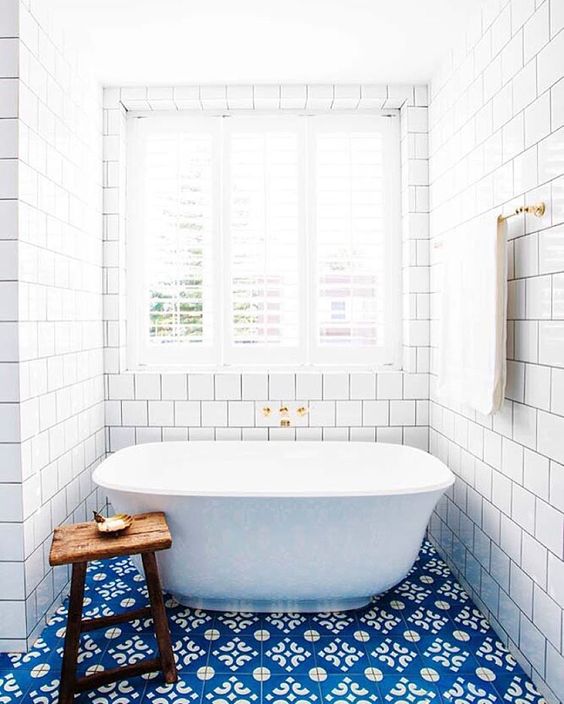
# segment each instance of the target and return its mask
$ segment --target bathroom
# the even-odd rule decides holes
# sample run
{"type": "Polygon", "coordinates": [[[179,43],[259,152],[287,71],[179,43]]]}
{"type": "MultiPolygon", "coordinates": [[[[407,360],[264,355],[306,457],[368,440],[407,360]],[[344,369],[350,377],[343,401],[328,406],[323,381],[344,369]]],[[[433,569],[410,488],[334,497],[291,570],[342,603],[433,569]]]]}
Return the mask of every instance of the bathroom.
{"type": "MultiPolygon", "coordinates": [[[[100,702],[477,702],[564,703],[564,0],[439,0],[266,2],[87,0],[0,0],[0,702],[58,702],[72,566],[49,561],[54,530],[113,514],[165,511],[173,546],[158,555],[177,679],[167,683],[158,671],[86,689],[74,700],[100,702]]],[[[145,581],[135,556],[89,562],[83,613],[93,619],[146,605],[145,581]]],[[[112,666],[133,664],[156,649],[150,618],[82,634],[77,672],[102,677],[112,666]]]]}

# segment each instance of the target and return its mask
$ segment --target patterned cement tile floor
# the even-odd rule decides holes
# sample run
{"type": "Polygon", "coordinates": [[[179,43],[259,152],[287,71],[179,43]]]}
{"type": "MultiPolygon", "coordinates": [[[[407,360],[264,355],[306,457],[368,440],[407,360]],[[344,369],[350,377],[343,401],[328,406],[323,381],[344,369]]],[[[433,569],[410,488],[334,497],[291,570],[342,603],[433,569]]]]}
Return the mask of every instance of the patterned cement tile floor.
{"type": "MultiPolygon", "coordinates": [[[[176,685],[164,685],[160,674],[138,677],[82,694],[76,701],[115,704],[209,704],[355,704],[384,703],[487,704],[540,704],[545,702],[429,543],[424,544],[414,568],[402,583],[357,612],[302,614],[266,614],[210,612],[185,608],[169,597],[167,607],[179,677],[176,685]]],[[[28,654],[0,654],[0,703],[47,704],[56,702],[62,653],[66,608],[61,606],[28,654]]],[[[83,634],[79,667],[81,674],[138,661],[156,649],[150,619],[83,634]]],[[[128,558],[92,563],[88,573],[84,615],[92,617],[146,604],[145,582],[128,558]]]]}

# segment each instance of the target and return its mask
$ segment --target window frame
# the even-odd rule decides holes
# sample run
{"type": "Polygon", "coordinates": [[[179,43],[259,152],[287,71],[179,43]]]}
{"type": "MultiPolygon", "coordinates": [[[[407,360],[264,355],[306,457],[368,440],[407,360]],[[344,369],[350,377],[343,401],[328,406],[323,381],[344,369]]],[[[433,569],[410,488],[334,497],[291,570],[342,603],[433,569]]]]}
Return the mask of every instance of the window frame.
{"type": "Polygon", "coordinates": [[[239,111],[235,113],[207,111],[203,113],[163,111],[157,115],[153,112],[131,112],[127,113],[126,170],[126,223],[125,252],[126,274],[126,364],[129,369],[322,368],[401,368],[402,323],[401,306],[401,225],[399,116],[376,112],[342,111],[338,113],[291,111],[239,111]],[[224,169],[227,140],[236,123],[239,130],[252,124],[279,122],[282,115],[284,120],[298,121],[306,118],[305,127],[298,130],[298,137],[306,155],[299,163],[299,194],[300,232],[304,239],[299,265],[298,281],[305,301],[299,312],[299,344],[291,348],[258,343],[239,347],[233,344],[231,326],[226,318],[232,304],[231,293],[226,292],[231,262],[226,212],[229,207],[229,186],[228,169],[224,169]],[[328,123],[332,128],[352,123],[369,123],[382,131],[387,175],[383,196],[385,225],[386,266],[386,346],[357,348],[337,347],[326,349],[316,344],[315,303],[314,294],[317,280],[311,254],[315,243],[315,160],[308,158],[316,131],[328,123]],[[170,343],[161,347],[149,344],[142,333],[147,324],[148,296],[144,266],[146,230],[138,203],[143,162],[139,141],[146,126],[175,130],[179,123],[188,123],[214,135],[212,145],[213,179],[212,196],[217,207],[213,207],[213,228],[211,244],[217,260],[215,264],[216,280],[213,286],[213,345],[209,346],[186,342],[170,343]]]}

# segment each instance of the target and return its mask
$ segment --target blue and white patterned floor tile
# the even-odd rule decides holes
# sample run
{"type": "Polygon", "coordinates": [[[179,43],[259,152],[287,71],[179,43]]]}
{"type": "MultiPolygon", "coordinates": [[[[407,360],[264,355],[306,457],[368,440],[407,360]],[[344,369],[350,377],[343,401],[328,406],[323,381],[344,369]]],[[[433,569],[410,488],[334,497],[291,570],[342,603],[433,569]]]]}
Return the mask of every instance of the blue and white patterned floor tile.
{"type": "Polygon", "coordinates": [[[369,704],[375,702],[382,702],[379,693],[373,682],[363,675],[351,674],[353,675],[333,675],[329,676],[320,684],[323,703],[330,704],[369,704]]]}
{"type": "Polygon", "coordinates": [[[222,673],[247,673],[251,672],[261,665],[261,642],[256,640],[253,635],[247,636],[239,636],[228,633],[226,638],[221,638],[212,643],[211,650],[208,660],[208,665],[213,668],[215,672],[222,673]]]}
{"type": "Polygon", "coordinates": [[[501,701],[494,688],[490,683],[484,682],[476,678],[472,678],[461,676],[443,679],[438,686],[444,702],[450,704],[494,704],[501,701]]]}
{"type": "Polygon", "coordinates": [[[404,628],[395,629],[374,643],[373,647],[369,647],[370,664],[384,675],[390,675],[419,672],[424,665],[423,660],[410,630],[404,628]]]}
{"type": "Polygon", "coordinates": [[[420,607],[404,619],[408,627],[414,630],[422,637],[432,634],[437,635],[444,630],[448,632],[452,631],[452,625],[447,615],[443,612],[430,608],[420,607]]]}
{"type": "Polygon", "coordinates": [[[358,614],[359,627],[363,630],[367,631],[373,637],[385,636],[393,629],[403,623],[401,616],[397,613],[388,612],[384,607],[374,604],[371,608],[360,611],[358,614]]]}
{"type": "Polygon", "coordinates": [[[175,684],[166,684],[161,680],[149,683],[145,691],[145,695],[143,701],[147,704],[164,704],[170,702],[174,702],[177,704],[196,704],[201,701],[204,682],[200,680],[190,677],[186,677],[183,673],[179,673],[178,679],[175,684]]]}
{"type": "Polygon", "coordinates": [[[261,700],[261,684],[250,674],[217,674],[205,682],[203,696],[203,701],[212,704],[258,704],[261,700]]]}
{"type": "MultiPolygon", "coordinates": [[[[546,704],[541,696],[429,543],[424,544],[414,567],[404,581],[386,593],[373,598],[366,608],[351,612],[311,614],[212,612],[180,606],[172,597],[165,598],[179,678],[176,684],[167,686],[158,672],[116,683],[80,695],[75,701],[99,704],[359,704],[546,704]]],[[[66,607],[60,608],[28,654],[0,654],[0,704],[56,704],[65,631],[66,607]]],[[[131,663],[154,656],[155,644],[151,618],[145,618],[82,635],[79,671],[85,673],[131,663]]],[[[95,617],[147,605],[145,581],[128,558],[93,563],[88,570],[84,615],[95,617]]]]}
{"type": "Polygon", "coordinates": [[[440,704],[440,696],[433,684],[428,682],[421,678],[405,676],[389,676],[384,678],[379,685],[382,701],[388,704],[440,704]]]}
{"type": "Polygon", "coordinates": [[[307,674],[310,669],[316,665],[315,661],[314,648],[313,644],[304,638],[287,636],[283,637],[270,638],[264,642],[263,647],[262,665],[266,668],[273,674],[307,674]]]}
{"type": "Polygon", "coordinates": [[[369,666],[369,662],[364,643],[353,637],[338,636],[334,637],[324,637],[319,639],[316,643],[316,656],[318,666],[324,668],[329,674],[350,673],[361,673],[369,666]]]}
{"type": "Polygon", "coordinates": [[[543,701],[533,684],[526,677],[521,674],[517,674],[513,676],[501,675],[495,680],[495,688],[502,700],[508,704],[538,704],[543,701]]]}
{"type": "Polygon", "coordinates": [[[327,612],[312,614],[310,618],[310,622],[311,628],[318,631],[321,636],[338,635],[344,636],[351,635],[358,627],[358,623],[354,611],[350,612],[327,612]]]}
{"type": "Polygon", "coordinates": [[[171,637],[174,656],[177,669],[179,672],[190,671],[195,672],[201,667],[207,664],[211,641],[203,635],[194,633],[182,633],[175,628],[171,632],[171,637]]]}
{"type": "Polygon", "coordinates": [[[439,635],[429,638],[424,638],[417,644],[421,653],[426,667],[437,672],[439,676],[453,674],[467,674],[476,673],[478,666],[469,646],[471,641],[467,640],[460,641],[455,636],[445,637],[439,635]]]}
{"type": "MultiPolygon", "coordinates": [[[[188,607],[178,606],[174,599],[170,598],[166,600],[169,616],[169,624],[172,629],[178,629],[187,633],[203,633],[212,627],[213,623],[213,614],[199,609],[192,609],[188,607]]],[[[148,626],[144,624],[141,630],[145,630],[148,626]]]]}
{"type": "Polygon", "coordinates": [[[216,612],[215,625],[218,628],[224,633],[243,634],[251,634],[260,627],[261,617],[257,614],[246,612],[216,612]]]}
{"type": "Polygon", "coordinates": [[[266,704],[305,704],[313,703],[318,704],[321,700],[321,696],[319,683],[306,676],[271,676],[263,685],[262,692],[263,702],[266,704]]]}
{"type": "Polygon", "coordinates": [[[304,635],[310,624],[309,616],[305,614],[295,613],[271,613],[269,614],[264,614],[263,618],[262,627],[273,635],[286,635],[291,634],[298,637],[304,635]]]}

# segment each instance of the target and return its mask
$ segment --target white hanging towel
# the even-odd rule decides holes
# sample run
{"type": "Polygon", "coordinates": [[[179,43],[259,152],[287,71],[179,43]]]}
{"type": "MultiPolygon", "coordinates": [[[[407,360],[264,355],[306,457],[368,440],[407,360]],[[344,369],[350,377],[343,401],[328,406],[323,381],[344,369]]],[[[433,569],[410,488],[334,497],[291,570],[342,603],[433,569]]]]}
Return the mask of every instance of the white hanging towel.
{"type": "Polygon", "coordinates": [[[462,231],[454,231],[443,239],[443,269],[438,380],[437,391],[442,399],[471,407],[485,415],[496,413],[503,403],[506,381],[506,313],[507,299],[506,224],[503,219],[487,216],[462,231]]]}

